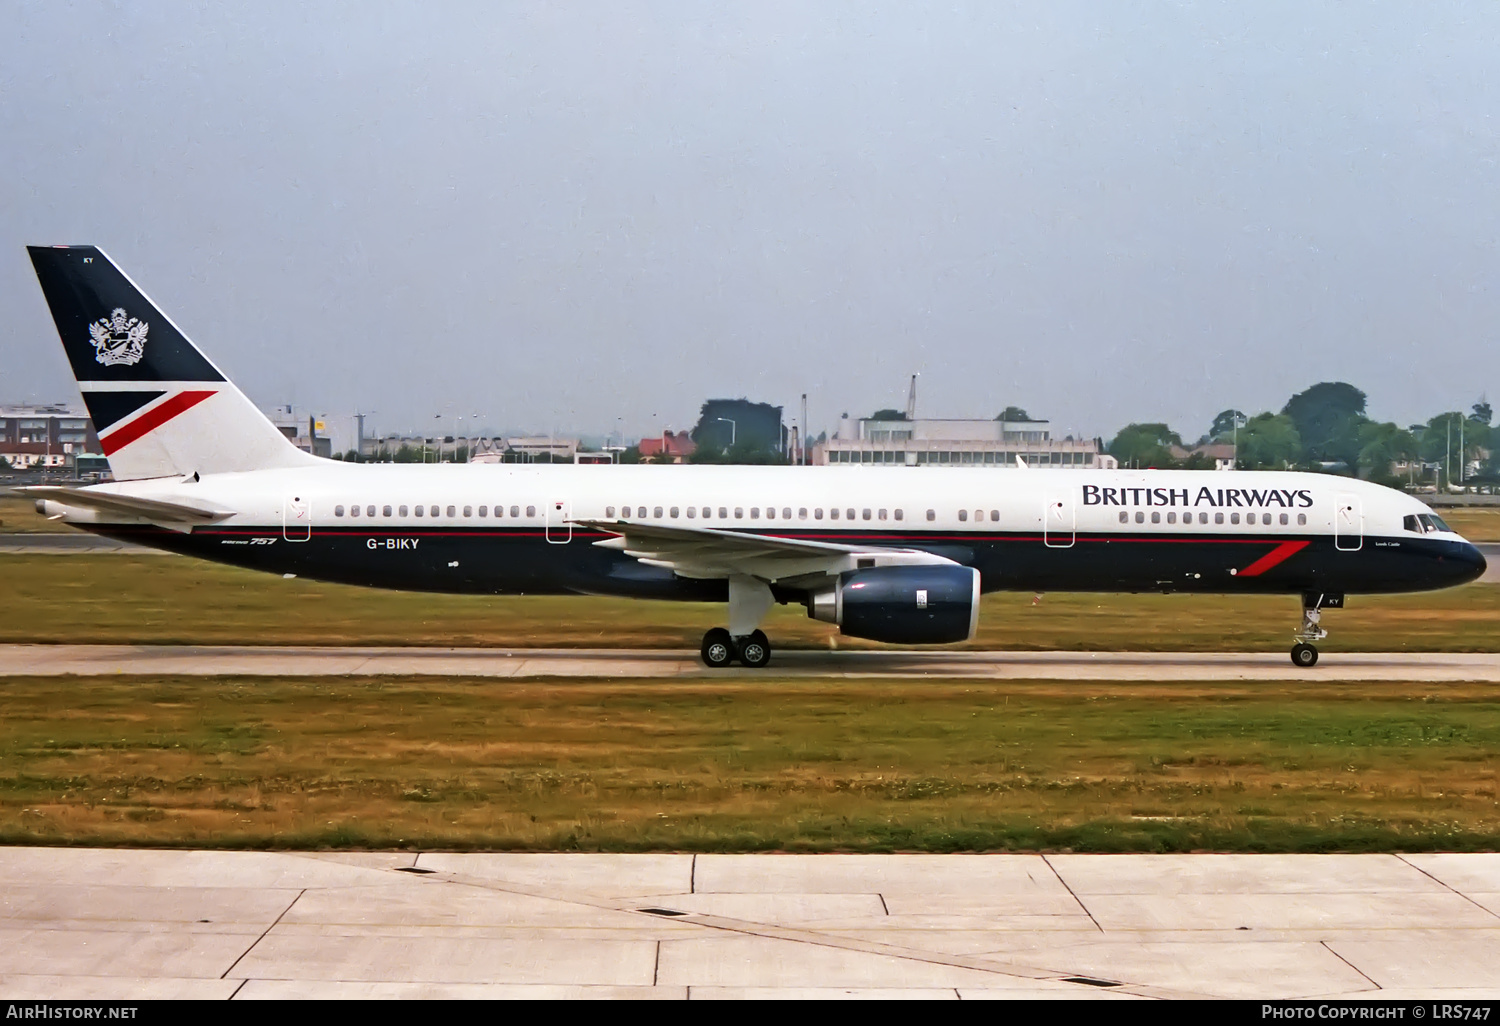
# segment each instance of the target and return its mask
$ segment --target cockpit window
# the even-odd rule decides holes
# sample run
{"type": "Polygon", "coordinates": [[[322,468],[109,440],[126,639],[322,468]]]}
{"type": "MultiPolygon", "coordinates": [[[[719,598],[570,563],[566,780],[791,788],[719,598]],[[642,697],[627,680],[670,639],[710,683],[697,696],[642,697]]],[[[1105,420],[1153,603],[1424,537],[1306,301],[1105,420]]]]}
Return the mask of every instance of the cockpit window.
{"type": "Polygon", "coordinates": [[[1452,533],[1453,529],[1435,514],[1406,515],[1403,519],[1404,529],[1418,533],[1428,533],[1443,532],[1452,533]]]}

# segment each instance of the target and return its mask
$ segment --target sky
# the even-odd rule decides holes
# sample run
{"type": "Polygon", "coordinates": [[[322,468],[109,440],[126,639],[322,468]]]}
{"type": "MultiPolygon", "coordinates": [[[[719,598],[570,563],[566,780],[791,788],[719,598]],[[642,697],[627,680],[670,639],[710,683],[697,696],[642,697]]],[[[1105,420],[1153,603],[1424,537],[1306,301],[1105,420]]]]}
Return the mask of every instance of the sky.
{"type": "Polygon", "coordinates": [[[798,410],[806,392],[812,433],[904,400],[917,372],[919,416],[990,417],[1014,403],[1066,434],[1109,437],[1129,421],[1162,421],[1196,439],[1221,409],[1275,410],[1314,381],[1347,380],[1369,393],[1369,414],[1407,425],[1500,391],[1497,240],[1500,5],[1481,3],[1162,2],[792,3],[81,3],[0,1],[0,403],[78,397],[23,246],[81,242],[101,246],[255,402],[316,411],[347,439],[356,409],[381,433],[477,422],[495,431],[638,436],[691,427],[704,398],[741,396],[798,410]]]}

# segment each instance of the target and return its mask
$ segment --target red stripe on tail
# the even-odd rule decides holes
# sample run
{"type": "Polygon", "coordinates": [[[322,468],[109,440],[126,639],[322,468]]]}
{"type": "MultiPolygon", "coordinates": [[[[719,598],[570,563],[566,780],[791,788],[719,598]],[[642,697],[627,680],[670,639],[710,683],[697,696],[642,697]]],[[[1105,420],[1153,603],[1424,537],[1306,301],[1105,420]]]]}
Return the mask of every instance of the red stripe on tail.
{"type": "Polygon", "coordinates": [[[1257,576],[1278,565],[1310,544],[1308,540],[1282,542],[1268,553],[1245,568],[1239,571],[1238,577],[1257,576]]]}
{"type": "Polygon", "coordinates": [[[183,391],[100,439],[101,446],[105,455],[109,456],[206,399],[216,394],[216,390],[203,391],[183,391]]]}

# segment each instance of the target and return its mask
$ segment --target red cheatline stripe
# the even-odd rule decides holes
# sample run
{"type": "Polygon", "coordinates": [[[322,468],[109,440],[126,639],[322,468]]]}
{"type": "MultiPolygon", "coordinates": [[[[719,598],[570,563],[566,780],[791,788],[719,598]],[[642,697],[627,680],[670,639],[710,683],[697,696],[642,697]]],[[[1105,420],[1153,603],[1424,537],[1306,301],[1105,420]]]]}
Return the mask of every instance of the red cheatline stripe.
{"type": "Polygon", "coordinates": [[[1264,556],[1254,562],[1239,572],[1238,576],[1257,576],[1278,565],[1310,544],[1308,540],[1282,542],[1264,556]]]}
{"type": "Polygon", "coordinates": [[[216,391],[183,391],[100,439],[102,449],[106,457],[110,455],[206,399],[216,394],[216,391]]]}

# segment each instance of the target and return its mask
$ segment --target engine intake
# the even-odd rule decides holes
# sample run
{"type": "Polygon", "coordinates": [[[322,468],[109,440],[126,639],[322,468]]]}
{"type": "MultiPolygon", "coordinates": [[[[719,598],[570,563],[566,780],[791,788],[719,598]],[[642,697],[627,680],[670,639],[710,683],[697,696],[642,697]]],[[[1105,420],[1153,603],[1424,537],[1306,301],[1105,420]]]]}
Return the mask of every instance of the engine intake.
{"type": "Polygon", "coordinates": [[[891,566],[843,572],[832,586],[811,594],[806,602],[810,618],[837,624],[845,635],[888,643],[935,644],[970,640],[976,631],[980,592],[980,573],[971,567],[954,566],[891,566]]]}

